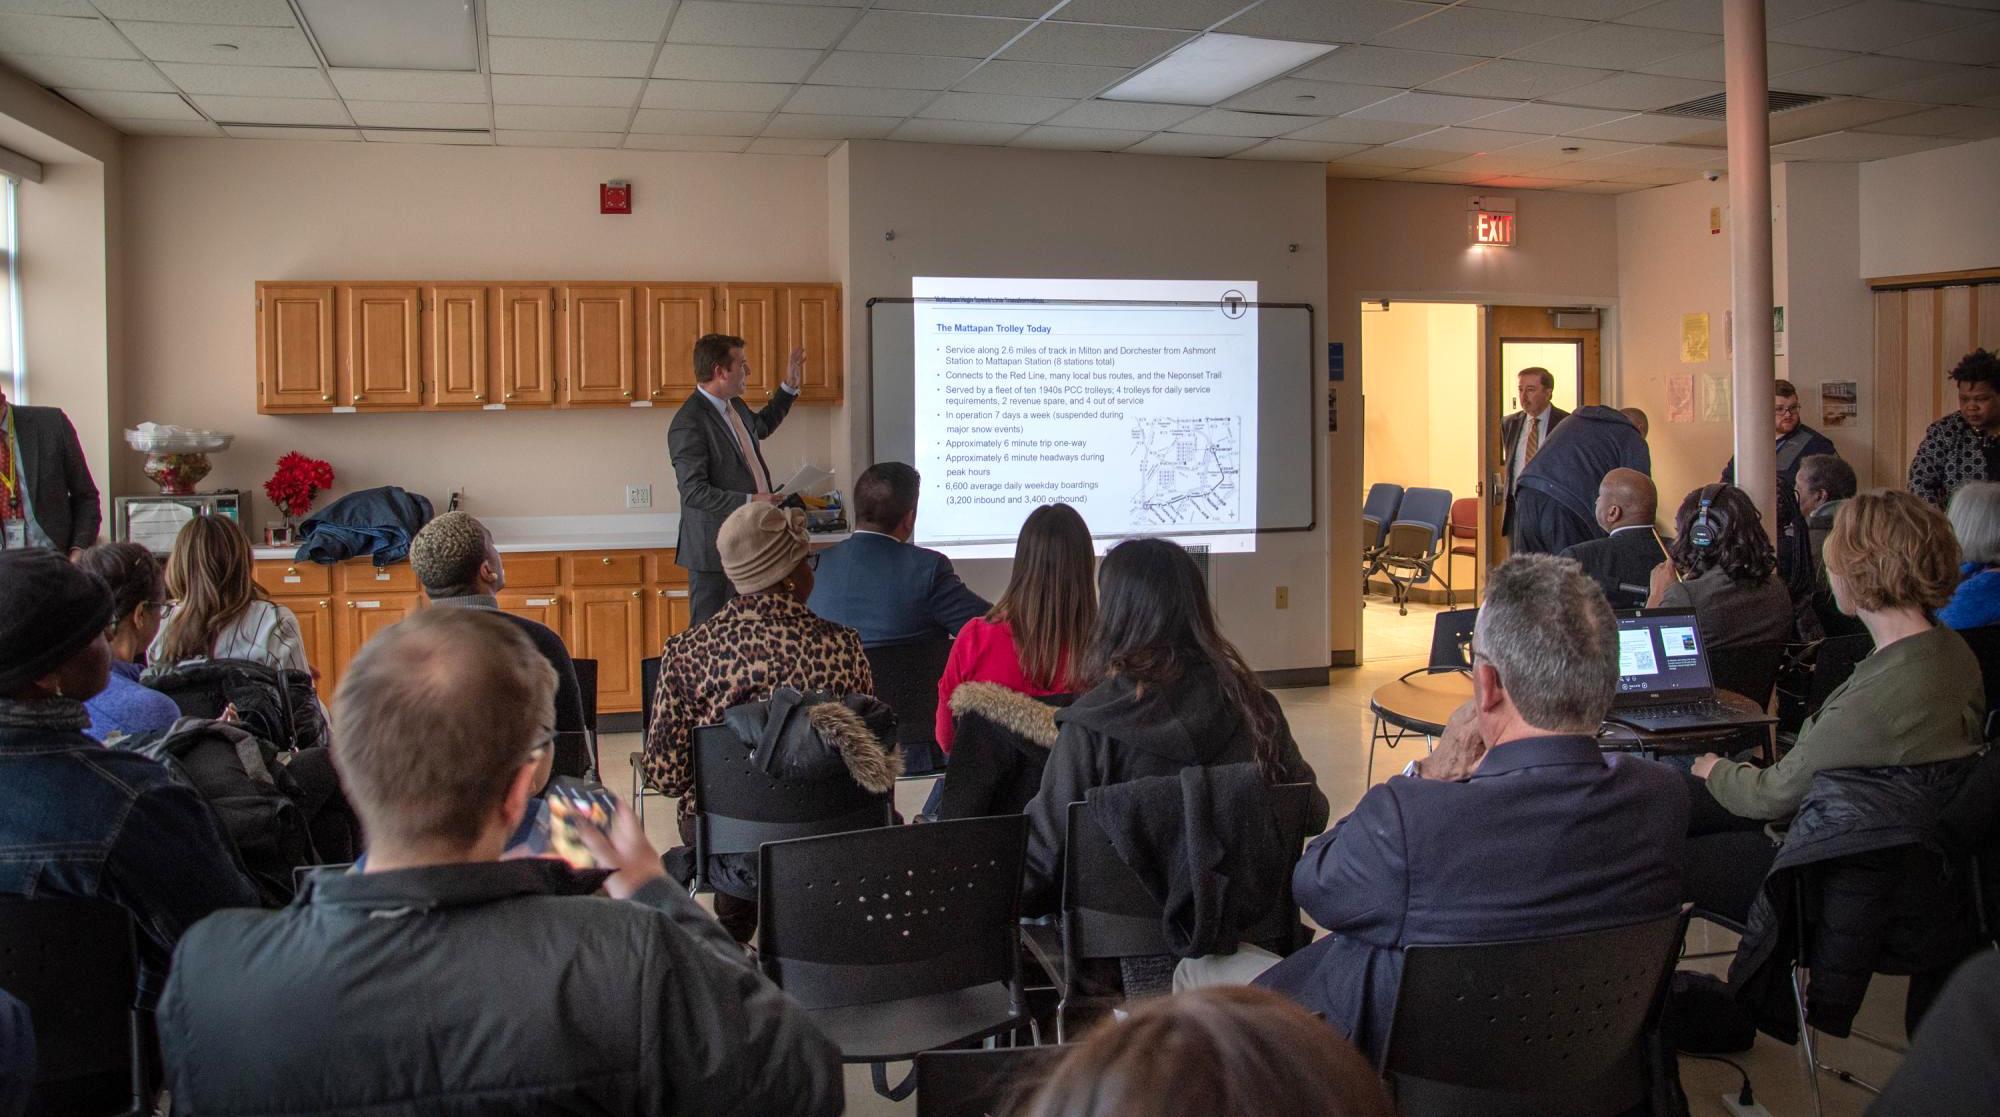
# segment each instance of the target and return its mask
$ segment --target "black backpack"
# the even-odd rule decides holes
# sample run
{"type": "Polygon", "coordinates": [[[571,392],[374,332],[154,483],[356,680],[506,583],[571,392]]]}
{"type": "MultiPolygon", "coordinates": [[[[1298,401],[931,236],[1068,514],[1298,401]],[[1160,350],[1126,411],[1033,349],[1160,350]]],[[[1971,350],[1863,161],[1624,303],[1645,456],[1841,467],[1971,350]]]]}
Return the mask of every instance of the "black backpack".
{"type": "Polygon", "coordinates": [[[240,864],[267,906],[284,906],[294,894],[294,868],[319,864],[300,804],[301,791],[282,761],[281,751],[238,725],[188,716],[167,729],[116,738],[111,746],[160,760],[193,787],[211,807],[234,848],[240,864]]]}
{"type": "Polygon", "coordinates": [[[328,745],[327,725],[309,673],[277,669],[243,658],[186,661],[168,670],[146,672],[144,684],[172,698],[184,716],[217,719],[228,705],[236,706],[237,723],[256,736],[284,749],[301,750],[328,745]]]}

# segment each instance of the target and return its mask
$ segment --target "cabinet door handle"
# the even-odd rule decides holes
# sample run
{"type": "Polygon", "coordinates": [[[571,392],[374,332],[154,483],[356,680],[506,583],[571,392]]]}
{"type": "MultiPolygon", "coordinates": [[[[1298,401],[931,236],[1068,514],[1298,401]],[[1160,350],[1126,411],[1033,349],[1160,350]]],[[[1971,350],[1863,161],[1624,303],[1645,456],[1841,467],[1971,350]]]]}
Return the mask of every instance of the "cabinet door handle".
{"type": "Polygon", "coordinates": [[[353,398],[357,403],[363,401],[366,397],[361,393],[356,393],[353,398]]]}
{"type": "Polygon", "coordinates": [[[474,397],[476,401],[482,401],[485,399],[485,395],[482,393],[476,393],[474,397]]]}
{"type": "Polygon", "coordinates": [[[329,600],[322,599],[318,603],[318,608],[327,608],[330,604],[329,600]]]}
{"type": "Polygon", "coordinates": [[[331,402],[334,397],[330,394],[324,394],[320,397],[323,402],[331,402]]]}
{"type": "Polygon", "coordinates": [[[635,590],[631,592],[631,597],[635,598],[639,598],[641,595],[641,591],[635,590]]]}
{"type": "Polygon", "coordinates": [[[633,397],[633,393],[628,390],[622,393],[623,398],[630,399],[633,397]]]}
{"type": "Polygon", "coordinates": [[[290,575],[298,573],[295,566],[288,566],[285,570],[285,574],[290,575]]]}
{"type": "Polygon", "coordinates": [[[605,566],[609,566],[613,564],[613,560],[610,556],[601,557],[601,564],[605,566]]]}

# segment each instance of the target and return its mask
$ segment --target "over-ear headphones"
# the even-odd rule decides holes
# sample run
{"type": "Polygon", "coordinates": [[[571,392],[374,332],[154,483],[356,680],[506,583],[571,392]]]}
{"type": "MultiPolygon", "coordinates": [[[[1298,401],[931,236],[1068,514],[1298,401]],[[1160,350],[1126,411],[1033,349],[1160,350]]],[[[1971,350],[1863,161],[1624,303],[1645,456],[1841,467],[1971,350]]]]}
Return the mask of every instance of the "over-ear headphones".
{"type": "Polygon", "coordinates": [[[1690,544],[1698,548],[1706,548],[1714,545],[1729,526],[1727,515],[1719,509],[1713,509],[1712,504],[1725,486],[1721,484],[1710,484],[1700,491],[1697,517],[1690,525],[1687,533],[1690,544]]]}

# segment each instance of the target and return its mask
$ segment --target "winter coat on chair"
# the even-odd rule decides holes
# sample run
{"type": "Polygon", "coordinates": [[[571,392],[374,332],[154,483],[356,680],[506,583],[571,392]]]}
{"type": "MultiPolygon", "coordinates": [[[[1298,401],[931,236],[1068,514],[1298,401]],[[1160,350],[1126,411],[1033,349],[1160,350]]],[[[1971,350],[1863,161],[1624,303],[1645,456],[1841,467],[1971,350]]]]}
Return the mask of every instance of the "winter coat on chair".
{"type": "Polygon", "coordinates": [[[949,703],[954,725],[954,739],[936,817],[943,820],[1021,813],[1038,791],[1049,754],[1057,739],[1056,712],[1072,700],[1071,696],[1034,697],[992,682],[967,682],[953,689],[949,703]]]}

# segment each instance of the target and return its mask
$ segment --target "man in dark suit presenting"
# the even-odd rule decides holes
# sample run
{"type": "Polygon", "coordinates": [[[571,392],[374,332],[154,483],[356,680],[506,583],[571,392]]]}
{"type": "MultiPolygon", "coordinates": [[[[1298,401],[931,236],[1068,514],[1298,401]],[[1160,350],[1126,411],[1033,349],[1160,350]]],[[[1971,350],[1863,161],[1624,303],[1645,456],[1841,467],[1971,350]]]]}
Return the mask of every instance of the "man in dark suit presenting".
{"type": "Polygon", "coordinates": [[[1657,490],[1651,478],[1633,469],[1621,468],[1609,472],[1600,484],[1595,511],[1597,524],[1608,534],[1605,538],[1574,544],[1562,552],[1562,557],[1574,559],[1593,580],[1597,581],[1614,609],[1642,608],[1649,596],[1652,571],[1668,554],[1655,529],[1657,490]]]}
{"type": "Polygon", "coordinates": [[[803,348],[792,350],[784,379],[763,410],[753,411],[741,399],[750,370],[741,337],[709,333],[696,341],[693,356],[697,387],[678,411],[669,429],[669,451],[681,497],[676,562],[689,572],[691,620],[697,624],[717,612],[733,592],[723,571],[716,542],[722,521],[737,508],[751,502],[779,503],[780,499],[758,444],[781,424],[799,392],[805,357],[803,348]]]}
{"type": "Polygon", "coordinates": [[[96,541],[101,523],[101,503],[75,430],[63,412],[56,408],[12,405],[0,391],[0,547],[15,549],[33,546],[53,549],[73,557],[96,541]]]}
{"type": "Polygon", "coordinates": [[[1554,429],[1569,413],[1552,405],[1554,377],[1548,369],[1537,366],[1522,369],[1517,375],[1517,394],[1521,409],[1506,416],[1502,423],[1502,440],[1504,461],[1505,497],[1502,531],[1511,541],[1514,534],[1516,485],[1522,470],[1537,453],[1554,429]]]}

